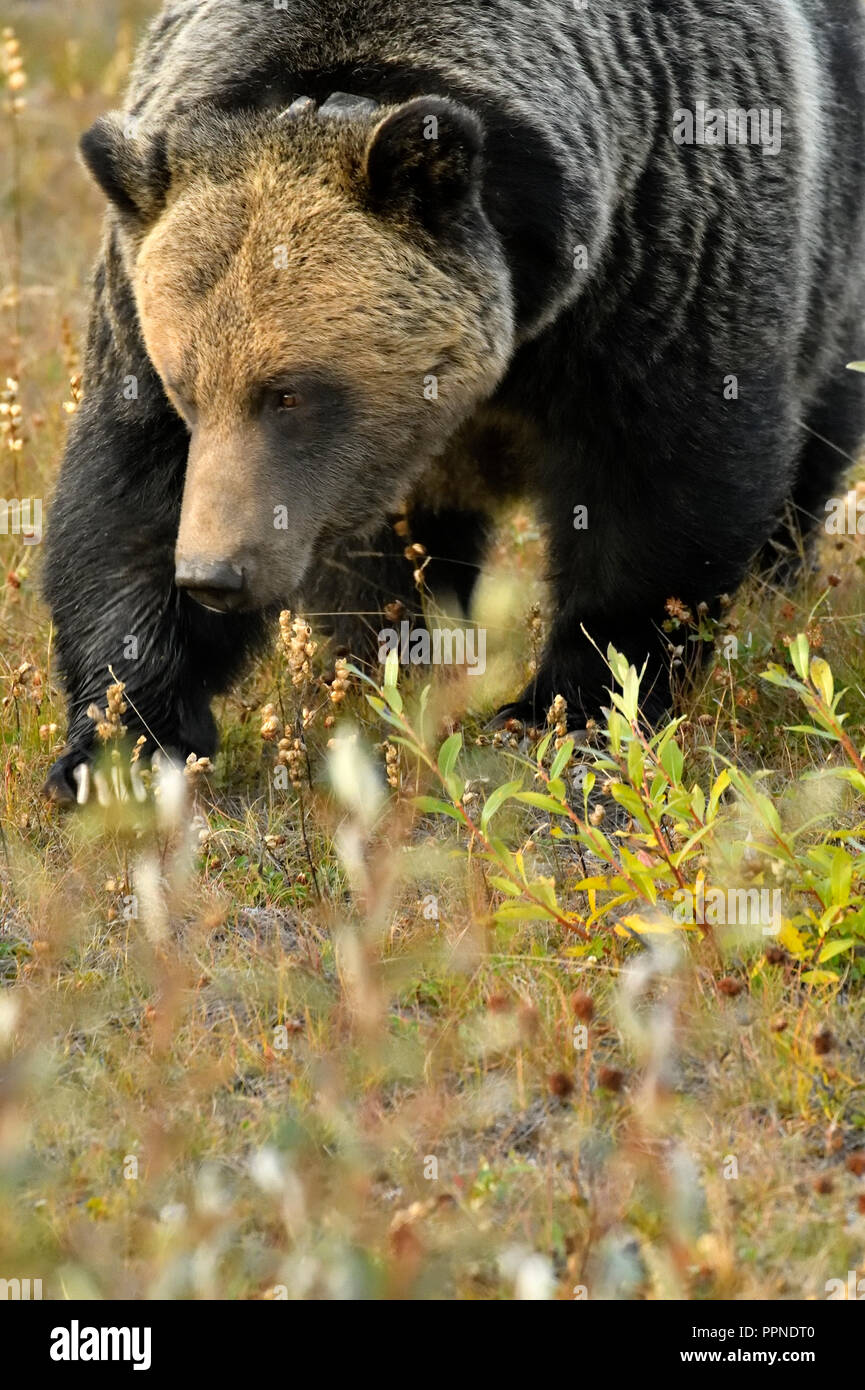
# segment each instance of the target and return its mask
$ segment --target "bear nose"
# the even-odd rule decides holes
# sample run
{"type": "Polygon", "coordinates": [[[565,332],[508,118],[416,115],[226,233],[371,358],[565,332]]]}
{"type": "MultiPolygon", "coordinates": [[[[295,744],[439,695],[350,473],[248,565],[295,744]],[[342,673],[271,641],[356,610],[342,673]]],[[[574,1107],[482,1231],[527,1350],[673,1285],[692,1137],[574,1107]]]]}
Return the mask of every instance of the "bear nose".
{"type": "Polygon", "coordinates": [[[227,560],[214,560],[195,557],[181,558],[176,561],[175,580],[177,587],[185,590],[202,606],[216,612],[227,612],[243,607],[246,587],[244,571],[237,565],[227,560]]]}

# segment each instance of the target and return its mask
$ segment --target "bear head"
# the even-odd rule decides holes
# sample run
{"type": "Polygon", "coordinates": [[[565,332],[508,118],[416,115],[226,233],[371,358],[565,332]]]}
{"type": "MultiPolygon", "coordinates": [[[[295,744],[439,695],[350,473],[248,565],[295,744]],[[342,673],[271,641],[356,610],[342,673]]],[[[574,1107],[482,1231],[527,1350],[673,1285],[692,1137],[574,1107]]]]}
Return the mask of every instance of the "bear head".
{"type": "Polygon", "coordinates": [[[483,130],[471,111],[442,97],[423,97],[393,108],[331,98],[322,109],[302,98],[281,114],[200,109],[174,118],[162,129],[143,129],[121,114],[101,118],[82,140],[83,159],[110,201],[147,354],[190,436],[176,554],[176,582],[213,610],[256,609],[291,600],[317,557],[345,537],[368,535],[402,500],[428,464],[499,383],[514,351],[513,293],[507,259],[483,206],[483,130]]]}

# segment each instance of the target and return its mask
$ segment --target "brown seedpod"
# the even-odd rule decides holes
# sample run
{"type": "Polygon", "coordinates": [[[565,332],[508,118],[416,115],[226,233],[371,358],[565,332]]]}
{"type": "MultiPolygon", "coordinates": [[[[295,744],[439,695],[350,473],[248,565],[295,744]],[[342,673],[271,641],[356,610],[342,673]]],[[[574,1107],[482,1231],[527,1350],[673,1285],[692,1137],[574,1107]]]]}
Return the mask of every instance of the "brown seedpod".
{"type": "Polygon", "coordinates": [[[571,1003],[574,1016],[588,1024],[594,1017],[595,1007],[592,997],[585,991],[580,990],[571,995],[571,1003]]]}
{"type": "Polygon", "coordinates": [[[573,1079],[567,1073],[560,1071],[551,1074],[548,1078],[548,1088],[551,1094],[559,1099],[565,1100],[573,1093],[574,1087],[573,1079]]]}
{"type": "Polygon", "coordinates": [[[821,1056],[829,1053],[835,1047],[835,1038],[830,1028],[824,1022],[814,1035],[813,1043],[816,1054],[821,1056]]]}

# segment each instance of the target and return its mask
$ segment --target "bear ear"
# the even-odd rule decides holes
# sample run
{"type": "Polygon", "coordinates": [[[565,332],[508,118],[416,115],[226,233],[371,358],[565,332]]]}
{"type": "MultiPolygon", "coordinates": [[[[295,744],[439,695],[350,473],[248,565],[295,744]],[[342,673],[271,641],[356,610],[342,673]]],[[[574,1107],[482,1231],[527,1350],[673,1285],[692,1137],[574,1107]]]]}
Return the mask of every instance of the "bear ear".
{"type": "Polygon", "coordinates": [[[483,129],[479,120],[468,108],[440,97],[420,97],[400,107],[384,118],[372,133],[366,152],[365,173],[369,194],[374,205],[410,210],[434,225],[442,213],[451,212],[475,194],[480,188],[483,129]]]}
{"type": "Polygon", "coordinates": [[[169,182],[164,136],[160,133],[141,134],[134,120],[119,113],[112,113],[98,119],[80,140],[79,148],[83,161],[97,184],[122,216],[141,222],[152,218],[162,206],[169,182]]]}

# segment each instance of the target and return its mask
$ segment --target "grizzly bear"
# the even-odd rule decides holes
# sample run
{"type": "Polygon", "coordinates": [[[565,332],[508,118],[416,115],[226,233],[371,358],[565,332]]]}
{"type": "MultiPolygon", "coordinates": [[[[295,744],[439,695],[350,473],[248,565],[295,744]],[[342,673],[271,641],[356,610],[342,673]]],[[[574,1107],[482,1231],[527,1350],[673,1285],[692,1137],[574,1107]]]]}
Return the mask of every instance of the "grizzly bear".
{"type": "Polygon", "coordinates": [[[404,531],[431,556],[424,578],[467,605],[499,498],[529,498],[545,528],[552,594],[549,640],[535,679],[512,708],[527,717],[562,693],[576,722],[604,706],[608,642],[646,669],[650,714],[670,701],[665,603],[714,606],[764,556],[817,515],[865,432],[863,378],[844,369],[861,352],[865,290],[865,17],[860,6],[795,0],[439,0],[174,0],[155,21],[137,58],[124,112],[101,118],[82,140],[82,158],[109,201],[103,251],[95,274],[82,404],[74,419],[48,526],[46,584],[69,706],[68,747],[48,778],[53,795],[68,800],[92,745],[91,706],[114,674],[126,683],[133,730],[183,756],[215,749],[211,697],[228,687],[282,605],[331,616],[335,642],[365,658],[387,605],[418,605],[404,531]]]}

